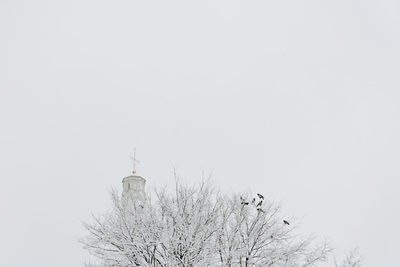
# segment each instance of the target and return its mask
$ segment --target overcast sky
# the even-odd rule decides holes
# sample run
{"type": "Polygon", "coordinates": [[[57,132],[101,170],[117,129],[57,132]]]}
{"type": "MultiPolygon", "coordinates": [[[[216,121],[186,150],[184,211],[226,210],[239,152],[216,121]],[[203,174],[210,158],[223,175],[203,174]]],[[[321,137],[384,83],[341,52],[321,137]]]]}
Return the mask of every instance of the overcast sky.
{"type": "Polygon", "coordinates": [[[249,190],[283,201],[287,213],[303,218],[302,232],[327,237],[340,255],[344,250],[358,246],[365,259],[365,267],[398,266],[400,203],[399,161],[400,157],[400,5],[398,1],[339,0],[331,1],[102,1],[38,1],[0,0],[0,7],[0,237],[1,265],[9,267],[80,267],[89,257],[77,240],[85,234],[80,221],[90,221],[90,213],[104,213],[110,208],[109,191],[112,186],[120,190],[122,178],[130,173],[129,155],[137,146],[137,156],[141,163],[137,172],[147,179],[147,189],[173,183],[172,166],[189,182],[200,181],[202,171],[213,172],[214,182],[225,192],[249,190]]]}

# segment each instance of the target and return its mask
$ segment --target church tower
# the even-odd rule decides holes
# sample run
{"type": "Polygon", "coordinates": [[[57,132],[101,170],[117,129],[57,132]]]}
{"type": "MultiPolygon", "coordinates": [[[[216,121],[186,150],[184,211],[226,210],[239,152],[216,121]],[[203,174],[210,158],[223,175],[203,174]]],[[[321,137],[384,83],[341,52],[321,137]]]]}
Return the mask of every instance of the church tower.
{"type": "Polygon", "coordinates": [[[136,175],[136,164],[140,162],[136,160],[135,154],[137,153],[134,153],[134,157],[131,157],[133,164],[133,166],[132,175],[126,177],[122,179],[123,186],[122,199],[128,203],[137,203],[144,202],[146,197],[145,192],[145,185],[146,181],[143,177],[136,175]]]}

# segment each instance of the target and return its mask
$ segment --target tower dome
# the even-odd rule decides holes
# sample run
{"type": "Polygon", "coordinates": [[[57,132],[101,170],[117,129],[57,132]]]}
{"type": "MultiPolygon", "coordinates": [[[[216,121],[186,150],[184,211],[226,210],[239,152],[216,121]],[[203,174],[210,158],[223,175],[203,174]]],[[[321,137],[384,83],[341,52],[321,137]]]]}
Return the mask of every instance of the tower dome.
{"type": "Polygon", "coordinates": [[[145,185],[146,181],[143,177],[136,175],[136,165],[140,161],[136,160],[136,155],[135,157],[136,152],[135,150],[134,157],[131,157],[133,164],[133,166],[132,175],[123,178],[122,182],[123,186],[122,199],[126,201],[128,203],[132,202],[134,203],[141,202],[145,201],[145,185]]]}
{"type": "Polygon", "coordinates": [[[123,190],[122,197],[125,199],[136,201],[144,201],[145,197],[145,185],[146,181],[143,177],[135,175],[132,175],[125,177],[122,182],[123,184],[123,190]]]}

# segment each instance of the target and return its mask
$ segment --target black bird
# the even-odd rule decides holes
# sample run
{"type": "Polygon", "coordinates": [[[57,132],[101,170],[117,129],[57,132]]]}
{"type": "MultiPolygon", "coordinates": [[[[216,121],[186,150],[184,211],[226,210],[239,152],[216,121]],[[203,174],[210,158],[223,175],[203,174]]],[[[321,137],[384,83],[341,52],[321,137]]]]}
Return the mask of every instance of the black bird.
{"type": "Polygon", "coordinates": [[[257,207],[261,206],[263,202],[262,200],[255,206],[257,207]]]}
{"type": "Polygon", "coordinates": [[[260,208],[257,208],[257,211],[259,212],[263,212],[265,211],[260,208]]]}
{"type": "Polygon", "coordinates": [[[253,198],[252,201],[252,203],[255,203],[255,198],[253,198]]]}
{"type": "Polygon", "coordinates": [[[248,202],[242,201],[241,204],[244,205],[248,205],[250,203],[248,202]]]}
{"type": "Polygon", "coordinates": [[[284,220],[283,219],[283,223],[287,225],[291,225],[290,224],[288,221],[284,220]]]}
{"type": "Polygon", "coordinates": [[[258,193],[257,192],[257,196],[261,199],[264,199],[264,196],[258,193]]]}

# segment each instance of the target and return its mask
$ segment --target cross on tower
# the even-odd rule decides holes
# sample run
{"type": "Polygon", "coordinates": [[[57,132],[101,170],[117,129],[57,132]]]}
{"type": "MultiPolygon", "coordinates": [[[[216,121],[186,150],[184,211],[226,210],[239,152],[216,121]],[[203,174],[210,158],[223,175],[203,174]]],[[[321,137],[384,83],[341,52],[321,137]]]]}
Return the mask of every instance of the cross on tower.
{"type": "Polygon", "coordinates": [[[132,170],[132,174],[135,174],[136,172],[136,167],[138,163],[140,163],[136,158],[136,147],[134,150],[134,154],[133,158],[131,155],[130,157],[132,161],[132,168],[133,166],[132,170]]]}

